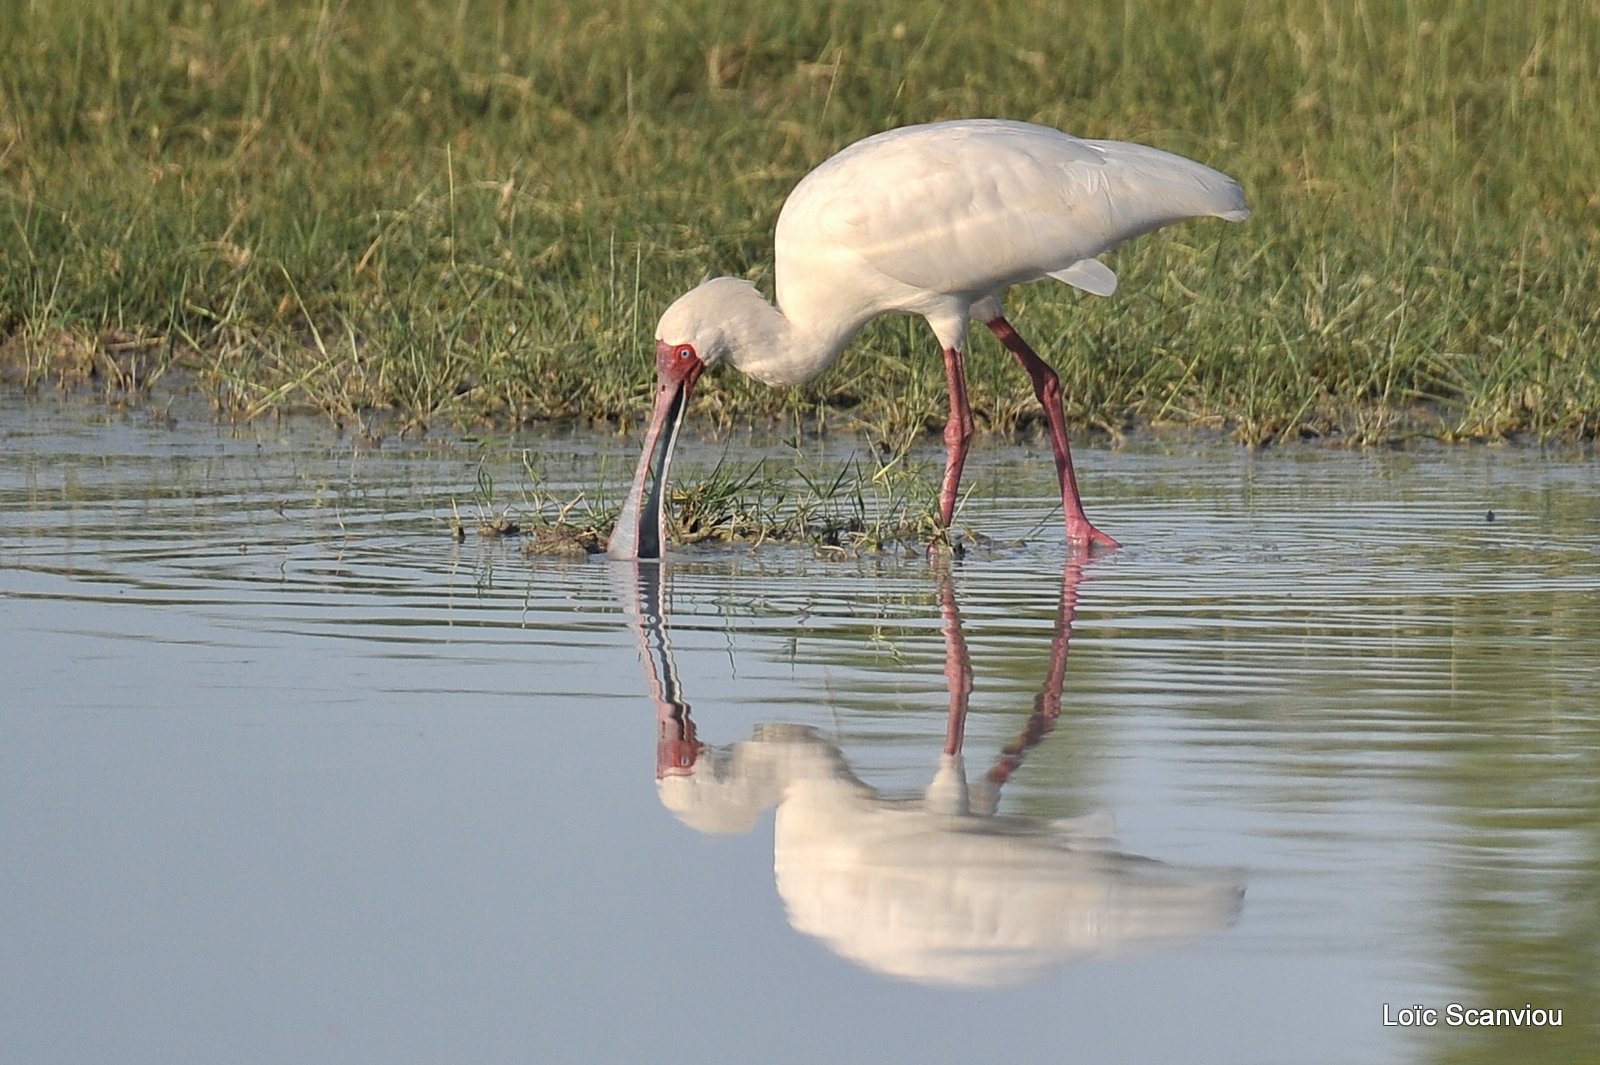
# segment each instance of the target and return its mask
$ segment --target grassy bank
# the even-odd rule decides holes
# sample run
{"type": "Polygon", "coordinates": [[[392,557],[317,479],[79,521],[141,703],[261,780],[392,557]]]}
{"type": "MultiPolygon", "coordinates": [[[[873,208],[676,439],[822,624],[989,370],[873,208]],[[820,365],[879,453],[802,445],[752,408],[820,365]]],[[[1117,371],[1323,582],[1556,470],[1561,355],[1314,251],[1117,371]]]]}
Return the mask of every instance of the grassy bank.
{"type": "MultiPolygon", "coordinates": [[[[1220,427],[1251,443],[1315,434],[1372,442],[1418,432],[1446,438],[1592,437],[1600,426],[1600,82],[1600,11],[1568,0],[1416,0],[1389,4],[1152,0],[1061,5],[1028,0],[976,5],[845,1],[754,10],[714,0],[639,0],[623,5],[487,2],[317,3],[0,0],[10,42],[0,53],[0,358],[11,382],[42,388],[66,382],[123,393],[178,383],[206,391],[225,418],[309,407],[345,424],[380,416],[414,427],[576,417],[631,423],[647,409],[651,331],[664,304],[709,272],[745,273],[770,291],[771,227],[786,191],[812,165],[857,136],[900,123],[983,114],[1035,119],[1084,134],[1144,141],[1208,161],[1242,180],[1258,213],[1245,227],[1198,222],[1133,243],[1111,259],[1125,286],[1108,301],[1047,284],[1014,292],[1012,315],[1060,369],[1076,424],[1220,427]]],[[[871,328],[835,370],[804,390],[768,391],[727,372],[704,381],[699,422],[866,425],[887,438],[943,422],[943,371],[923,323],[894,319],[871,328]]],[[[972,357],[972,398],[983,427],[1010,432],[1037,417],[1027,382],[984,336],[972,357]]]]}

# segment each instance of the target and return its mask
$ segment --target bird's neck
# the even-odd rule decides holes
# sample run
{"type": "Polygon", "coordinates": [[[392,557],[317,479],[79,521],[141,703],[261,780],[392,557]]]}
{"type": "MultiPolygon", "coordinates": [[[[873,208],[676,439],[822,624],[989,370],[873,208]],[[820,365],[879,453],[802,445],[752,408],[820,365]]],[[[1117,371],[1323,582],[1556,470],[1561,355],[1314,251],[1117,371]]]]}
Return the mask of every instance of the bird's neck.
{"type": "Polygon", "coordinates": [[[815,325],[803,318],[794,318],[758,296],[739,308],[739,313],[730,317],[725,329],[731,341],[728,360],[741,371],[766,385],[791,386],[809,382],[831,366],[860,327],[860,322],[842,328],[834,322],[815,325]]]}

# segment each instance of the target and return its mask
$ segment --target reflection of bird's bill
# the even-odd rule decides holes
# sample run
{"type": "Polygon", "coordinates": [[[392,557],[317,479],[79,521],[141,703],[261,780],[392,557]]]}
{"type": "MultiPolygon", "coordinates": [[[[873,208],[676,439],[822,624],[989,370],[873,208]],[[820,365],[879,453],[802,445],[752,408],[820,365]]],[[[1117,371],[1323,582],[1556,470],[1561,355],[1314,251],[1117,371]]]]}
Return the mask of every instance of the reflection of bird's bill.
{"type": "Polygon", "coordinates": [[[689,705],[683,698],[671,647],[665,612],[665,579],[666,563],[628,561],[612,562],[613,590],[634,632],[650,686],[651,697],[656,706],[658,732],[657,777],[691,775],[704,747],[696,738],[689,705]]]}

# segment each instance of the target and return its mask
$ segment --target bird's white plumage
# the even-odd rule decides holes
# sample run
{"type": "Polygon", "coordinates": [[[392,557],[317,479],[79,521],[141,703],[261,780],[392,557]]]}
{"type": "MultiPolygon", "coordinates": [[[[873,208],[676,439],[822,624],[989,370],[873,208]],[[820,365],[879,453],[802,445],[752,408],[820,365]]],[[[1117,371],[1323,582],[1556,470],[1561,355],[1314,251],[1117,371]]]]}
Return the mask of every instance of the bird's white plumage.
{"type": "Polygon", "coordinates": [[[1236,219],[1248,216],[1241,188],[1229,177],[1192,160],[1141,145],[1081,139],[1048,127],[1000,120],[972,120],[901,128],[868,138],[839,152],[805,177],[788,198],[778,220],[775,240],[777,305],[799,329],[826,331],[824,323],[848,322],[854,328],[886,310],[923,314],[964,320],[972,303],[1019,283],[1053,276],[1101,296],[1115,288],[1115,275],[1093,258],[1137,235],[1184,218],[1207,215],[1236,219]]]}
{"type": "Polygon", "coordinates": [[[714,280],[684,295],[663,315],[656,337],[665,343],[692,343],[708,363],[726,360],[765,383],[789,386],[810,380],[829,366],[865,322],[887,312],[925,315],[944,348],[962,348],[973,305],[1015,284],[1051,277],[1100,296],[1115,291],[1116,275],[1095,257],[1140,234],[1182,219],[1206,215],[1239,221],[1250,215],[1241,189],[1233,179],[1196,161],[1134,143],[1085,140],[1042,125],[1000,120],[967,120],[906,127],[871,136],[842,150],[801,179],[781,210],[775,233],[776,309],[748,289],[714,280]]]}
{"type": "Polygon", "coordinates": [[[1088,258],[1079,260],[1060,270],[1049,271],[1048,276],[1095,295],[1105,297],[1114,294],[1118,284],[1118,279],[1114,272],[1096,259],[1088,258]]]}

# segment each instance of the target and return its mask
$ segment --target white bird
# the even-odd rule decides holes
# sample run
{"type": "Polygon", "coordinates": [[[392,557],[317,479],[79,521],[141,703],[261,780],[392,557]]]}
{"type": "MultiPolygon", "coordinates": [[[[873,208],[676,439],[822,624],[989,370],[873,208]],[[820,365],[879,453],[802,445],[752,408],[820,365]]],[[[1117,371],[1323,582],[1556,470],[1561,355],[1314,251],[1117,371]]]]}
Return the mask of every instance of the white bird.
{"type": "Polygon", "coordinates": [[[867,138],[835,154],[800,181],[783,206],[775,232],[775,307],[744,279],[711,278],[671,304],[656,330],[658,382],[654,410],[638,469],[609,547],[612,558],[659,558],[666,475],[692,387],[706,368],[725,361],[768,385],[797,385],[829,368],[865,323],[888,312],[925,317],[943,350],[950,394],[940,518],[949,527],[974,426],[967,398],[963,355],[969,318],[986,324],[1029,374],[1049,425],[1069,541],[1081,547],[1117,544],[1084,516],[1071,463],[1058,377],[1003,316],[999,295],[1012,285],[1050,277],[1099,296],[1113,293],[1117,276],[1095,257],[1138,235],[1191,217],[1212,216],[1238,222],[1250,216],[1241,188],[1232,178],[1187,158],[1129,142],[1085,140],[1042,125],[1000,120],[963,120],[899,128],[867,138]]]}

